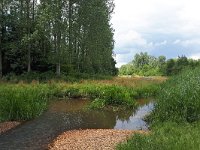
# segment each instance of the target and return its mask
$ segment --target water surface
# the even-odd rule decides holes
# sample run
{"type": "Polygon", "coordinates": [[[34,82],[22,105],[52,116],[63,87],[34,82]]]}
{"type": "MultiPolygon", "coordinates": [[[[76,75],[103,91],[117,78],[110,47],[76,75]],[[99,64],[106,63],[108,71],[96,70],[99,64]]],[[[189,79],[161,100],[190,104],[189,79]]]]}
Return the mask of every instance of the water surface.
{"type": "Polygon", "coordinates": [[[91,101],[84,99],[72,99],[70,100],[65,100],[53,101],[50,105],[48,110],[43,115],[36,119],[32,121],[27,122],[17,128],[0,135],[0,149],[3,150],[14,150],[18,149],[21,150],[25,149],[29,150],[36,149],[46,149],[48,144],[56,137],[63,132],[68,130],[81,129],[119,129],[148,130],[148,124],[142,119],[153,110],[153,103],[145,100],[141,100],[139,106],[136,110],[132,110],[114,111],[111,109],[101,110],[88,110],[84,109],[91,101]]]}

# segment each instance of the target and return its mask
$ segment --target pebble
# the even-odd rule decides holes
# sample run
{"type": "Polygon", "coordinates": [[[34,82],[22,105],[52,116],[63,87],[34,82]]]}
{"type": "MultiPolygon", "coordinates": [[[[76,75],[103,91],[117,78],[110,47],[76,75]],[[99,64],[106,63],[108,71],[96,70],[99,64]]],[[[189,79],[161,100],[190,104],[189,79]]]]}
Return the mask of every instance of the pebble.
{"type": "Polygon", "coordinates": [[[114,150],[117,144],[124,142],[129,138],[135,133],[143,134],[147,133],[144,131],[124,130],[106,129],[90,129],[86,130],[77,130],[69,131],[65,132],[59,136],[54,140],[52,144],[49,145],[49,149],[52,150],[114,150]]]}

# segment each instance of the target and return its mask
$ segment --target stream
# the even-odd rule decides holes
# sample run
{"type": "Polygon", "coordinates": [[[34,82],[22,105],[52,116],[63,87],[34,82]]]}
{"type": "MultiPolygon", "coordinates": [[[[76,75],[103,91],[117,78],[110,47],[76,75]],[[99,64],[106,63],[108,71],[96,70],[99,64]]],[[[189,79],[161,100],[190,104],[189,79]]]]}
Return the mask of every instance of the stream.
{"type": "Polygon", "coordinates": [[[99,110],[90,110],[84,109],[90,102],[89,100],[81,99],[73,99],[69,100],[62,100],[52,101],[50,105],[48,110],[42,115],[38,118],[28,122],[24,123],[16,128],[9,131],[0,135],[0,150],[36,150],[47,149],[48,144],[60,134],[64,132],[69,130],[82,129],[119,129],[142,130],[148,130],[148,124],[142,119],[147,115],[154,109],[154,105],[151,101],[147,100],[139,100],[139,105],[137,109],[133,110],[113,111],[113,109],[99,110]]]}

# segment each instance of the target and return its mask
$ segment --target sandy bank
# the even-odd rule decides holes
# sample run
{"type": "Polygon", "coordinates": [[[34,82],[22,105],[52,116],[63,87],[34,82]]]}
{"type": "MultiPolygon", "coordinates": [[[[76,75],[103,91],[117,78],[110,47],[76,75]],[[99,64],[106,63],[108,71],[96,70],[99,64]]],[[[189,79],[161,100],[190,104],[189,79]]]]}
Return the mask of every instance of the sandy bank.
{"type": "Polygon", "coordinates": [[[121,142],[124,142],[129,138],[135,133],[140,133],[142,134],[147,132],[141,131],[125,130],[121,130],[105,129],[107,130],[99,129],[93,129],[91,130],[76,130],[64,132],[64,133],[56,138],[53,143],[49,145],[49,149],[52,150],[98,150],[114,150],[117,144],[121,142]]]}

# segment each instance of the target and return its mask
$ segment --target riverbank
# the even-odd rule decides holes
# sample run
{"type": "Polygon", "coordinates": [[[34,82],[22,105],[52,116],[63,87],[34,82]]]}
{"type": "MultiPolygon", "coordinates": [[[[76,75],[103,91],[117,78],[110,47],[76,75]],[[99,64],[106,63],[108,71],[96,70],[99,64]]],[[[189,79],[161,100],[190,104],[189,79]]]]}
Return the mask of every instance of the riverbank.
{"type": "Polygon", "coordinates": [[[54,140],[52,144],[49,145],[49,149],[52,150],[86,150],[84,149],[91,150],[114,150],[117,144],[121,143],[122,142],[126,142],[134,133],[141,134],[145,134],[148,132],[144,131],[124,130],[104,129],[106,130],[100,129],[92,129],[90,130],[77,130],[69,131],[65,132],[59,136],[54,140]]]}
{"type": "Polygon", "coordinates": [[[199,76],[200,72],[200,68],[195,69],[190,69],[183,72],[176,76],[172,77],[163,84],[161,86],[156,97],[155,108],[151,114],[148,118],[150,124],[151,130],[151,134],[146,136],[142,135],[135,135],[129,140],[125,144],[121,144],[116,148],[119,150],[142,150],[140,149],[147,150],[189,150],[200,150],[200,93],[200,78],[199,76]]]}
{"type": "MultiPolygon", "coordinates": [[[[152,110],[152,104],[149,105],[145,103],[140,104],[139,98],[147,97],[155,95],[161,81],[159,80],[143,80],[131,78],[132,79],[120,78],[116,78],[107,82],[106,80],[98,81],[83,81],[76,83],[53,82],[45,83],[40,83],[34,82],[29,84],[25,83],[20,83],[16,84],[10,83],[5,83],[0,85],[0,121],[20,120],[28,121],[21,126],[9,132],[0,135],[0,144],[1,150],[13,149],[47,149],[49,144],[58,136],[67,131],[70,131],[82,129],[120,129],[139,130],[149,128],[145,121],[138,117],[137,112],[139,111],[142,116],[152,110]],[[131,108],[129,104],[134,104],[134,107],[131,108]]],[[[111,134],[110,139],[105,139],[106,142],[112,139],[111,136],[115,137],[116,134],[111,134]]],[[[93,139],[95,140],[97,145],[99,144],[98,137],[93,139]]],[[[102,134],[103,138],[108,133],[102,134]]],[[[120,136],[123,134],[121,131],[120,136]]]]}
{"type": "Polygon", "coordinates": [[[113,78],[113,80],[91,81],[87,81],[87,80],[76,83],[55,82],[43,83],[33,82],[29,84],[21,82],[17,84],[9,83],[2,83],[0,86],[0,121],[16,121],[25,120],[23,121],[31,120],[38,117],[46,111],[49,103],[51,99],[74,98],[86,98],[91,100],[92,102],[89,108],[92,109],[102,109],[108,106],[112,106],[122,108],[127,108],[131,109],[136,107],[137,103],[136,99],[141,98],[154,96],[155,95],[161,81],[161,79],[149,80],[143,80],[132,78],[113,78]]]}
{"type": "Polygon", "coordinates": [[[20,122],[3,122],[1,123],[0,124],[0,134],[1,134],[8,131],[9,130],[13,129],[14,128],[15,128],[21,124],[20,122]]]}

